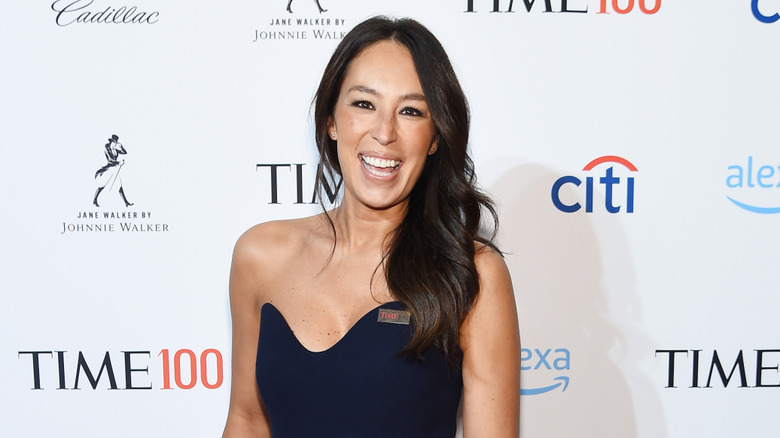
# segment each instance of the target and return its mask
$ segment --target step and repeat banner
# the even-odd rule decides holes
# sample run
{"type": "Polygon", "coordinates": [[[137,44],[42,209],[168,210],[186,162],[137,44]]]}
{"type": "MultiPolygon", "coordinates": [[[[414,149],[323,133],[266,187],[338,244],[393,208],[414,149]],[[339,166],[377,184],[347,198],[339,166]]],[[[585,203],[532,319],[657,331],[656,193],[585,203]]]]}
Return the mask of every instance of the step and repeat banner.
{"type": "Polygon", "coordinates": [[[230,321],[227,284],[232,246],[242,231],[259,222],[316,214],[321,209],[314,201],[315,153],[310,105],[321,73],[335,46],[353,26],[371,15],[410,16],[428,26],[448,50],[469,99],[473,116],[471,147],[481,186],[492,193],[500,207],[500,244],[513,277],[522,335],[522,437],[657,438],[764,436],[774,433],[780,397],[780,259],[780,106],[780,0],[433,0],[429,1],[287,0],[174,1],[154,0],[6,0],[0,30],[0,203],[1,288],[0,323],[0,435],[10,437],[91,436],[220,436],[226,415],[230,382],[230,321]]]}

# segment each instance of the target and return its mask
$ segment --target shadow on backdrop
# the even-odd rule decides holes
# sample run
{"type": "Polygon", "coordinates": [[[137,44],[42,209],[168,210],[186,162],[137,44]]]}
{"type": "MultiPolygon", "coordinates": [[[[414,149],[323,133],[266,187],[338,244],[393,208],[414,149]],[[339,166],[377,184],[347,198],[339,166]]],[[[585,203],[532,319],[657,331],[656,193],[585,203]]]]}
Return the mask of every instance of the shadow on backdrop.
{"type": "MultiPolygon", "coordinates": [[[[511,272],[516,293],[523,347],[522,385],[524,392],[548,389],[536,395],[523,395],[521,403],[521,438],[569,437],[588,438],[630,438],[645,437],[662,438],[667,436],[666,424],[660,400],[650,381],[640,370],[640,361],[653,351],[651,343],[640,331],[637,320],[640,316],[635,271],[625,236],[615,215],[559,212],[551,203],[550,194],[553,182],[563,175],[541,165],[520,165],[504,173],[490,189],[499,206],[501,224],[498,242],[511,272]],[[564,349],[571,353],[568,363],[564,349]],[[611,262],[609,266],[604,265],[605,258],[611,262]]],[[[584,201],[577,191],[560,194],[562,199],[584,201]]]]}

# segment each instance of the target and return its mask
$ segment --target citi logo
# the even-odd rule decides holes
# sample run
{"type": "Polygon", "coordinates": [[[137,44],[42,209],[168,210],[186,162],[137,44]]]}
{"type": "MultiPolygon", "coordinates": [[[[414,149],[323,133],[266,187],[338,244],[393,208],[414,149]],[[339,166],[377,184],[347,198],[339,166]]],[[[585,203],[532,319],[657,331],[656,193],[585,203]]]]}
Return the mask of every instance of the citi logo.
{"type": "Polygon", "coordinates": [[[780,188],[780,166],[755,164],[753,156],[749,156],[746,163],[728,166],[729,174],[726,179],[726,184],[731,194],[726,198],[737,206],[752,213],[765,214],[780,214],[780,206],[761,206],[752,200],[756,195],[763,195],[768,192],[775,195],[779,192],[770,190],[780,188]],[[749,202],[746,198],[751,199],[749,202]]]}
{"type": "Polygon", "coordinates": [[[762,12],[759,8],[759,3],[763,3],[766,4],[767,2],[760,0],[751,0],[751,9],[754,16],[757,20],[763,23],[770,24],[777,22],[780,18],[780,14],[776,12],[774,14],[766,15],[765,14],[766,11],[762,12]]]}
{"type": "Polygon", "coordinates": [[[567,373],[571,370],[571,355],[569,350],[564,348],[558,348],[554,350],[549,348],[545,350],[523,348],[521,351],[521,368],[522,372],[539,371],[549,371],[557,375],[552,378],[548,385],[537,386],[530,388],[521,388],[521,395],[529,396],[547,393],[555,390],[561,387],[561,392],[565,392],[569,383],[569,376],[556,374],[567,373]]]}
{"type": "MultiPolygon", "coordinates": [[[[604,193],[604,207],[608,213],[616,214],[622,211],[629,213],[634,213],[635,180],[633,176],[620,177],[616,175],[615,166],[609,165],[600,177],[592,176],[585,177],[585,211],[591,214],[594,210],[594,188],[597,183],[603,187],[604,193]],[[621,195],[624,195],[625,202],[621,205],[616,203],[623,199],[621,195]]],[[[572,186],[580,187],[583,181],[578,177],[570,175],[559,178],[552,186],[551,195],[552,201],[555,207],[562,212],[573,213],[582,209],[582,205],[578,202],[567,201],[562,198],[562,189],[572,186]]],[[[593,160],[584,166],[583,171],[590,172],[597,168],[603,168],[605,164],[616,163],[632,172],[637,172],[637,167],[624,158],[616,156],[603,156],[593,160]]]]}

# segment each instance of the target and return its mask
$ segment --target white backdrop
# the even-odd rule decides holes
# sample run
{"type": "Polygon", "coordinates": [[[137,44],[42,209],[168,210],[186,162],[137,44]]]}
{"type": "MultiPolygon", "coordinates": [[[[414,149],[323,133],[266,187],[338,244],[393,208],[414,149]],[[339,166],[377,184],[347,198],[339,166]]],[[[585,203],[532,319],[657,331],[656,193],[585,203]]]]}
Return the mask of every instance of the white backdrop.
{"type": "Polygon", "coordinates": [[[314,214],[320,207],[310,204],[316,163],[309,108],[321,71],[344,31],[371,15],[411,16],[428,26],[447,48],[471,103],[473,119],[472,151],[481,183],[501,205],[500,243],[514,279],[523,341],[522,437],[634,437],[763,436],[777,429],[773,421],[780,398],[780,325],[776,321],[780,203],[780,149],[778,143],[780,0],[554,0],[546,1],[472,0],[395,1],[319,0],[295,0],[288,13],[286,1],[208,1],[12,0],[4,3],[0,40],[0,203],[1,250],[0,435],[14,437],[83,436],[219,436],[224,423],[229,395],[230,342],[227,281],[232,245],[241,232],[256,222],[314,214]],[[94,207],[95,172],[106,164],[103,145],[116,134],[127,152],[118,177],[103,189],[94,207]],[[133,205],[126,208],[118,187],[133,205]]]}

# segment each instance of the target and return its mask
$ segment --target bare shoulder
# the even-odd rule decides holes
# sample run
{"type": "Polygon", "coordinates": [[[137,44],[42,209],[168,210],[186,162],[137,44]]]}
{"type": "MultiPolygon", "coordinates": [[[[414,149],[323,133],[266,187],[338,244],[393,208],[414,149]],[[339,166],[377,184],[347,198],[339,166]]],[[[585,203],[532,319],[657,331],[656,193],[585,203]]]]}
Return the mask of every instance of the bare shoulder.
{"type": "Polygon", "coordinates": [[[477,298],[462,327],[461,346],[465,350],[484,333],[500,328],[508,334],[517,333],[517,322],[515,298],[509,271],[503,257],[499,251],[487,245],[476,243],[476,248],[474,260],[479,277],[479,291],[477,298]]]}
{"type": "Polygon", "coordinates": [[[480,290],[477,301],[486,300],[499,300],[503,302],[510,298],[514,304],[514,295],[509,270],[501,253],[493,247],[483,244],[477,243],[475,253],[474,261],[479,277],[480,290]]]}
{"type": "Polygon", "coordinates": [[[234,256],[264,264],[272,265],[290,255],[295,253],[318,233],[322,221],[319,215],[300,219],[281,220],[262,223],[251,227],[240,236],[234,248],[234,256]]]}
{"type": "Polygon", "coordinates": [[[321,239],[325,231],[322,215],[298,219],[273,221],[255,225],[243,233],[236,242],[233,252],[233,258],[231,270],[231,283],[239,282],[245,285],[242,289],[261,292],[261,285],[272,285],[279,273],[287,271],[289,267],[294,265],[302,252],[307,250],[308,246],[321,239]]]}
{"type": "Polygon", "coordinates": [[[509,272],[503,257],[499,251],[493,247],[477,242],[475,245],[475,255],[474,259],[476,267],[480,277],[487,276],[496,276],[504,279],[509,280],[509,272]]]}

